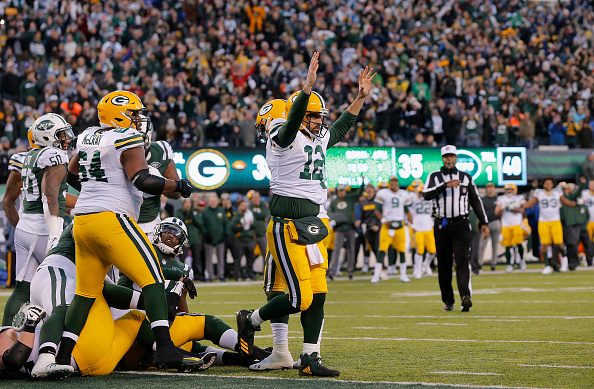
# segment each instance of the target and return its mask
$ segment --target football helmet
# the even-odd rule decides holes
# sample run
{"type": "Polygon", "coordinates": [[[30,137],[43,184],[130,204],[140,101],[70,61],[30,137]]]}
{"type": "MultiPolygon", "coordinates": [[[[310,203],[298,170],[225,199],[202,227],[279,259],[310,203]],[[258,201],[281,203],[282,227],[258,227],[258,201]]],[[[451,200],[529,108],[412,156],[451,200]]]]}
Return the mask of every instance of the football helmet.
{"type": "Polygon", "coordinates": [[[48,113],[39,117],[33,124],[30,129],[30,138],[31,144],[37,146],[36,148],[45,147],[54,147],[66,150],[73,147],[72,141],[75,139],[71,126],[62,116],[52,113],[48,113]]]}
{"type": "Polygon", "coordinates": [[[152,242],[162,253],[170,255],[178,255],[182,253],[183,249],[188,243],[188,234],[186,226],[182,220],[174,217],[171,217],[164,219],[155,226],[153,232],[153,237],[152,242]],[[171,246],[162,241],[161,236],[164,231],[173,235],[178,239],[178,244],[171,246]]]}
{"type": "MultiPolygon", "coordinates": [[[[324,123],[325,117],[329,115],[329,111],[326,107],[325,101],[319,93],[312,91],[310,95],[305,115],[301,124],[301,128],[309,132],[318,137],[323,138],[328,130],[328,126],[324,123]],[[321,122],[318,134],[314,134],[310,131],[311,119],[312,116],[320,116],[322,121],[321,122]]],[[[286,102],[285,115],[288,117],[290,110],[295,99],[301,91],[299,91],[292,94],[286,102]]]]}
{"type": "Polygon", "coordinates": [[[260,109],[257,116],[255,125],[258,137],[259,143],[266,143],[267,135],[267,126],[272,120],[282,118],[286,118],[285,108],[286,106],[286,100],[278,99],[274,99],[264,104],[260,109]]]}
{"type": "Polygon", "coordinates": [[[36,149],[40,147],[36,145],[33,138],[33,131],[32,133],[33,126],[30,126],[28,130],[28,140],[30,145],[32,149],[36,149]]]}
{"type": "Polygon", "coordinates": [[[421,192],[423,189],[423,182],[419,179],[415,179],[407,188],[408,191],[412,191],[421,192]]]}
{"type": "Polygon", "coordinates": [[[505,191],[510,190],[512,190],[513,194],[517,194],[517,189],[518,189],[516,185],[512,183],[509,183],[505,185],[504,188],[505,191]]]}
{"type": "Polygon", "coordinates": [[[100,100],[97,107],[99,120],[100,123],[109,126],[119,128],[134,128],[141,133],[145,141],[145,148],[150,142],[150,136],[152,132],[152,126],[146,112],[146,108],[136,94],[126,91],[116,91],[108,94],[100,100]]]}

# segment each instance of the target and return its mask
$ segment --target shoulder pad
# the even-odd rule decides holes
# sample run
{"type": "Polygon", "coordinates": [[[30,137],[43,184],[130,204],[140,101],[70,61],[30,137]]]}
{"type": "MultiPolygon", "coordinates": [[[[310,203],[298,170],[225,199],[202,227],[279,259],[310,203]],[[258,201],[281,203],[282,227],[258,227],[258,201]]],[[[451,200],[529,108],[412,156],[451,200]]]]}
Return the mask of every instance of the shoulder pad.
{"type": "Polygon", "coordinates": [[[46,167],[53,166],[63,165],[68,163],[69,159],[66,151],[58,148],[50,147],[44,148],[46,149],[41,150],[37,159],[36,164],[38,168],[42,169],[46,167]]]}

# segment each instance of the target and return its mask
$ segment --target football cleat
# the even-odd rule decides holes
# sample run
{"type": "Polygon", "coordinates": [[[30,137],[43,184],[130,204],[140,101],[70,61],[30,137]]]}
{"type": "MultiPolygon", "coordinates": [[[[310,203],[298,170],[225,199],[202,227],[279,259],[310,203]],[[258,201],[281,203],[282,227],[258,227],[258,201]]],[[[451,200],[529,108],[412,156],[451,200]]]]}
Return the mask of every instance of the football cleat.
{"type": "Polygon", "coordinates": [[[27,301],[27,302],[23,303],[19,309],[19,310],[14,316],[12,321],[12,325],[14,329],[18,332],[22,331],[25,325],[25,321],[27,320],[27,311],[31,303],[27,301]]]}
{"type": "Polygon", "coordinates": [[[551,266],[545,266],[542,272],[543,276],[544,275],[552,274],[553,272],[553,270],[551,266]]]}
{"type": "Polygon", "coordinates": [[[246,355],[250,355],[253,353],[254,341],[254,337],[255,331],[259,331],[261,330],[260,326],[253,326],[250,319],[250,314],[254,311],[252,310],[250,311],[242,309],[236,313],[236,317],[238,337],[239,353],[246,355]]]}
{"type": "Polygon", "coordinates": [[[69,365],[60,365],[55,362],[55,358],[52,354],[46,353],[40,354],[36,363],[31,371],[31,376],[34,378],[47,378],[60,379],[65,378],[69,376],[74,372],[74,368],[69,365]]]}
{"type": "Polygon", "coordinates": [[[507,265],[506,268],[506,272],[513,272],[513,266],[511,265],[507,265]]]}
{"type": "Polygon", "coordinates": [[[400,279],[401,282],[406,283],[410,283],[411,281],[407,276],[406,274],[401,274],[400,279]]]}
{"type": "Polygon", "coordinates": [[[299,369],[299,375],[306,376],[334,377],[338,377],[341,373],[337,370],[329,369],[321,364],[321,359],[316,351],[311,354],[301,354],[300,358],[301,360],[301,365],[299,369]]]}
{"type": "Polygon", "coordinates": [[[453,303],[451,304],[445,304],[443,308],[444,311],[454,311],[454,305],[453,303]]]}
{"type": "Polygon", "coordinates": [[[216,352],[203,352],[197,354],[197,357],[203,361],[203,364],[196,370],[202,371],[206,370],[212,366],[216,360],[217,356],[216,352]]]}
{"type": "Polygon", "coordinates": [[[462,296],[461,307],[461,311],[464,312],[468,312],[472,306],[473,305],[470,297],[468,296],[464,296],[463,298],[462,296]]]}
{"type": "Polygon", "coordinates": [[[35,305],[33,305],[26,301],[21,307],[17,313],[13,318],[13,328],[17,331],[22,331],[25,326],[30,326],[34,327],[42,321],[47,315],[46,311],[42,307],[35,305]]]}
{"type": "Polygon", "coordinates": [[[195,371],[205,363],[200,358],[185,357],[179,353],[172,342],[169,346],[158,347],[154,354],[152,365],[158,369],[178,369],[178,371],[183,372],[195,371]]]}
{"type": "Polygon", "coordinates": [[[290,352],[283,352],[279,351],[275,352],[274,349],[271,355],[257,363],[250,365],[249,369],[253,371],[265,371],[272,370],[289,369],[293,367],[293,360],[292,356],[290,352]]]}
{"type": "Polygon", "coordinates": [[[393,275],[397,274],[397,270],[395,265],[389,265],[387,268],[387,274],[389,275],[393,275]]]}
{"type": "Polygon", "coordinates": [[[365,274],[369,272],[369,266],[368,264],[364,264],[361,270],[362,273],[365,274]]]}
{"type": "MultiPolygon", "coordinates": [[[[202,368],[206,362],[201,358],[195,357],[184,357],[182,362],[177,368],[178,373],[188,373],[200,370],[206,370],[202,368]]],[[[214,363],[214,359],[211,364],[214,363]]],[[[215,357],[216,360],[216,354],[215,357]]]]}

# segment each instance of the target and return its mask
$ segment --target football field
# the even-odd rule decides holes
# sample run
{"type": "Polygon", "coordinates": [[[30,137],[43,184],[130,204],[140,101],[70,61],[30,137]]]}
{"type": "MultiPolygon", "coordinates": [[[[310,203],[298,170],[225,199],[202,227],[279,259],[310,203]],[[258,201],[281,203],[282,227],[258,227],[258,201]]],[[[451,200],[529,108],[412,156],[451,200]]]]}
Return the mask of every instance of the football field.
{"type": "MultiPolygon", "coordinates": [[[[472,278],[474,306],[469,313],[460,312],[459,297],[454,312],[443,312],[436,275],[402,284],[397,277],[372,285],[368,276],[359,276],[352,280],[329,281],[322,351],[325,365],[341,370],[340,379],[301,379],[296,370],[255,373],[239,367],[213,367],[202,374],[182,375],[173,371],[165,373],[115,373],[107,377],[75,378],[57,382],[12,381],[5,387],[16,388],[54,387],[99,388],[287,388],[398,388],[439,387],[594,388],[594,270],[582,268],[578,271],[545,276],[540,274],[542,266],[532,265],[524,272],[488,272],[472,278]]],[[[190,310],[216,315],[235,328],[235,312],[242,308],[256,308],[266,301],[259,282],[198,284],[198,298],[190,302],[190,310]]],[[[302,334],[299,318],[296,314],[289,323],[290,348],[295,358],[300,354],[302,334]]],[[[270,326],[265,323],[256,339],[256,344],[262,347],[272,346],[270,326]]],[[[3,290],[0,299],[2,310],[7,297],[7,290],[3,290]]]]}

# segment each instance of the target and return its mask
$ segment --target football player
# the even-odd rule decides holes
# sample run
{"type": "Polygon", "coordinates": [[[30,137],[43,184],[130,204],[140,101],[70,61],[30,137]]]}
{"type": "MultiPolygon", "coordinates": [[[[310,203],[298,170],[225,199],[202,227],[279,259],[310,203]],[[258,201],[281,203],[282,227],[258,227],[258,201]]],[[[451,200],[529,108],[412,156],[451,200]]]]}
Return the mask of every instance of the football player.
{"type": "Polygon", "coordinates": [[[423,182],[419,179],[415,179],[411,185],[413,190],[412,203],[410,206],[410,211],[413,220],[412,225],[413,234],[412,237],[416,245],[416,252],[414,256],[413,275],[416,279],[421,279],[424,272],[429,275],[432,273],[430,265],[436,253],[436,246],[433,231],[434,221],[432,215],[432,201],[424,200],[421,194],[423,187],[423,182]]]}
{"type": "Polygon", "coordinates": [[[319,341],[324,319],[323,309],[327,291],[326,272],[328,266],[326,246],[316,236],[306,236],[315,244],[297,243],[291,236],[291,231],[295,232],[297,219],[307,218],[319,224],[309,230],[317,234],[321,231],[325,231],[322,238],[327,234],[328,218],[323,205],[327,196],[326,184],[325,157],[327,149],[339,142],[354,124],[364,102],[371,90],[371,82],[375,76],[372,69],[362,69],[359,78],[359,94],[343,114],[337,120],[329,131],[323,122],[329,112],[322,97],[312,89],[316,79],[319,53],[315,52],[312,57],[303,89],[291,95],[286,103],[287,120],[283,125],[270,131],[266,146],[266,159],[271,171],[271,189],[273,194],[270,209],[272,218],[267,231],[268,246],[276,265],[280,270],[289,290],[289,295],[277,295],[264,306],[252,312],[240,310],[237,315],[240,349],[249,354],[252,350],[254,335],[264,321],[294,313],[300,312],[304,331],[304,341],[299,370],[301,375],[338,376],[340,371],[329,369],[322,365],[319,355],[319,341]]]}
{"type": "MultiPolygon", "coordinates": [[[[588,191],[582,191],[582,198],[584,203],[588,209],[590,217],[587,227],[588,233],[591,241],[593,240],[594,232],[594,180],[590,180],[588,184],[588,191]]],[[[8,182],[7,187],[8,189],[8,182]]],[[[10,175],[9,178],[10,181],[10,175]]]]}
{"type": "Polygon", "coordinates": [[[77,153],[68,166],[69,183],[81,192],[74,210],[75,214],[73,233],[76,244],[76,267],[77,279],[76,294],[67,312],[60,347],[56,359],[59,364],[66,365],[95,301],[101,296],[104,278],[112,264],[132,278],[142,289],[146,300],[147,314],[157,342],[157,348],[153,362],[155,366],[179,368],[185,363],[192,365],[192,360],[185,360],[172,343],[169,332],[167,317],[167,305],[164,292],[163,276],[152,245],[137,224],[143,192],[155,195],[178,192],[184,197],[189,197],[193,189],[188,180],[171,180],[150,174],[145,155],[143,132],[148,123],[144,106],[136,94],[125,91],[116,91],[104,96],[97,105],[100,127],[91,127],[82,132],[77,143],[77,153]]]}
{"type": "Polygon", "coordinates": [[[525,269],[526,265],[523,256],[523,248],[522,244],[524,236],[524,231],[522,227],[524,209],[522,206],[525,202],[524,196],[517,195],[517,186],[514,184],[506,184],[504,187],[505,193],[496,200],[495,215],[501,215],[502,235],[502,244],[505,248],[505,255],[507,263],[506,271],[509,272],[513,271],[514,264],[519,266],[521,269],[525,269]]]}
{"type": "Polygon", "coordinates": [[[379,190],[375,198],[376,208],[376,215],[381,220],[382,226],[380,232],[379,257],[375,267],[371,283],[377,283],[380,279],[383,267],[384,259],[390,245],[397,251],[400,258],[400,281],[406,283],[411,281],[406,274],[406,268],[407,268],[405,256],[406,246],[406,236],[404,228],[405,216],[412,225],[412,216],[409,210],[410,200],[410,196],[404,191],[400,191],[398,179],[396,176],[392,176],[389,181],[389,188],[379,190]]]}
{"type": "Polygon", "coordinates": [[[560,188],[555,189],[555,183],[554,178],[550,177],[543,180],[543,189],[539,189],[535,190],[533,197],[522,205],[523,208],[530,208],[538,203],[539,207],[539,213],[538,232],[541,243],[541,252],[545,261],[545,265],[542,274],[550,274],[554,271],[559,271],[558,262],[559,256],[563,249],[563,234],[562,225],[560,219],[560,212],[561,204],[570,207],[575,207],[577,203],[566,198],[560,188]],[[551,263],[548,253],[548,249],[551,244],[553,261],[551,263]]]}
{"type": "MultiPolygon", "coordinates": [[[[162,141],[151,142],[152,134],[152,125],[148,117],[145,125],[141,125],[139,129],[144,141],[145,155],[150,173],[167,179],[176,181],[180,179],[177,172],[173,158],[173,151],[169,143],[162,141]]],[[[139,212],[138,225],[151,242],[154,228],[161,220],[160,215],[160,195],[152,195],[143,191],[143,201],[139,212]]],[[[177,199],[181,196],[179,192],[172,192],[163,194],[170,199],[177,199]]]]}
{"type": "MultiPolygon", "coordinates": [[[[361,215],[365,231],[365,236],[367,248],[374,253],[376,260],[379,256],[378,250],[379,248],[379,232],[381,227],[381,223],[375,212],[375,199],[376,191],[374,185],[370,183],[365,188],[365,198],[360,201],[361,215]]],[[[369,255],[367,252],[364,256],[364,262],[362,270],[362,273],[368,273],[369,269],[369,255]]]]}
{"type": "Polygon", "coordinates": [[[8,204],[12,200],[12,207],[8,206],[10,221],[17,221],[15,236],[16,260],[16,283],[14,291],[8,300],[4,310],[3,325],[9,325],[21,305],[29,299],[30,283],[37,268],[44,258],[47,251],[56,244],[63,229],[63,218],[65,211],[66,175],[68,159],[66,151],[74,137],[71,126],[59,115],[49,113],[41,116],[32,124],[31,132],[34,144],[38,147],[29,151],[23,162],[21,174],[23,193],[23,212],[17,220],[14,205],[16,186],[12,181],[8,204]]]}

